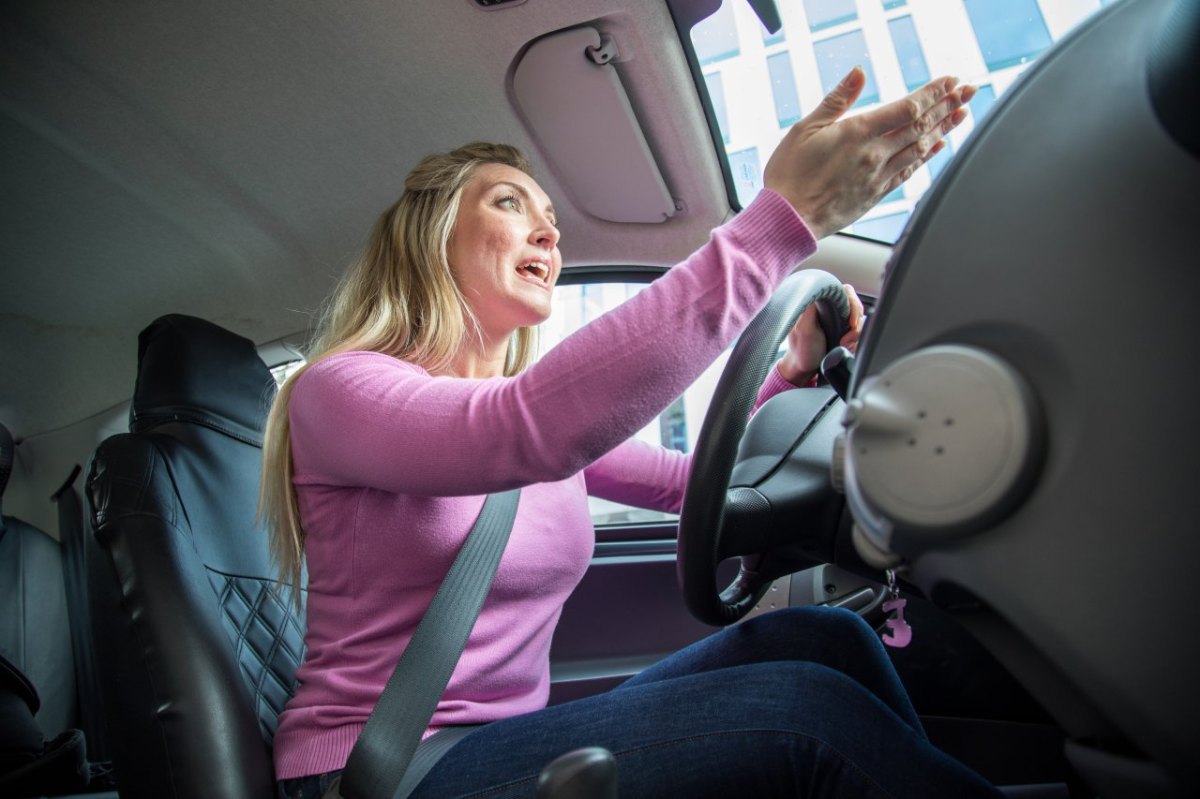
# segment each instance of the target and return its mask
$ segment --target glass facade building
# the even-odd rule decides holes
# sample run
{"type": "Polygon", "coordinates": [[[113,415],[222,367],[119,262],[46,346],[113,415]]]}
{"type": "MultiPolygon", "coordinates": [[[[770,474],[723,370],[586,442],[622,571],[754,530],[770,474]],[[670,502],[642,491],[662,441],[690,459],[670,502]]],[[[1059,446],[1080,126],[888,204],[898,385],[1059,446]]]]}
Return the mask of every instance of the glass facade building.
{"type": "Polygon", "coordinates": [[[849,232],[893,242],[919,199],[973,130],[990,112],[999,97],[1037,57],[1077,24],[1112,0],[804,0],[777,3],[784,27],[773,35],[765,30],[744,0],[726,0],[719,11],[693,28],[693,40],[729,159],[739,204],[745,206],[761,188],[761,167],[788,128],[817,105],[855,64],[864,67],[867,83],[852,114],[901,97],[938,75],[954,75],[979,87],[967,121],[950,135],[947,148],[917,173],[902,190],[890,194],[849,232]]]}

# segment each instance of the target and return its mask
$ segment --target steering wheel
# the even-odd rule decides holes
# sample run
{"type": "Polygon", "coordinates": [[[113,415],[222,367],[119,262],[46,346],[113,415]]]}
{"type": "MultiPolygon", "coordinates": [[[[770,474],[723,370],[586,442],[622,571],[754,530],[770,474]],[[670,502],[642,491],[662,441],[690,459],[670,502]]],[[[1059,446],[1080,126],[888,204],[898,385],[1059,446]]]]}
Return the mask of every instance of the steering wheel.
{"type": "Polygon", "coordinates": [[[722,536],[728,506],[739,499],[729,488],[739,449],[760,386],[774,364],[780,344],[805,309],[815,302],[828,348],[836,347],[849,326],[850,306],[842,283],[835,276],[820,270],[802,270],[788,277],[740,337],[718,382],[699,435],[679,521],[677,568],[678,581],[688,608],[698,620],[721,627],[738,620],[753,608],[774,578],[748,566],[743,556],[737,577],[722,591],[717,586],[717,568],[722,558],[722,536]]]}

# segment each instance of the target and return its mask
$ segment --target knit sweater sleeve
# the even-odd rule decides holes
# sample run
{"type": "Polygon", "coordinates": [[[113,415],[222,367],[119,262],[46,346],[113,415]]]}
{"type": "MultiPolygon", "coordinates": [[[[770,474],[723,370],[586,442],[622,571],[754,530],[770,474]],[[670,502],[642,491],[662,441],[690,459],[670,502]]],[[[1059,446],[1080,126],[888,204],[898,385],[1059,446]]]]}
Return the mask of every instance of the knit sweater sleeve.
{"type": "MultiPolygon", "coordinates": [[[[589,495],[637,507],[677,514],[681,509],[691,466],[692,453],[687,454],[635,439],[623,443],[588,466],[584,473],[589,495]]],[[[757,411],[767,400],[784,391],[797,388],[781,376],[777,367],[772,367],[760,388],[753,410],[757,411]]]]}
{"type": "Polygon", "coordinates": [[[289,406],[296,483],[361,486],[401,493],[447,496],[483,494],[534,483],[558,481],[579,472],[645,426],[710,364],[765,303],[773,290],[816,247],[812,234],[784,199],[765,189],[739,216],[717,230],[695,254],[614,311],[579,329],[519,376],[478,380],[431,376],[418,367],[378,353],[343,353],[316,362],[296,379],[289,406]]]}

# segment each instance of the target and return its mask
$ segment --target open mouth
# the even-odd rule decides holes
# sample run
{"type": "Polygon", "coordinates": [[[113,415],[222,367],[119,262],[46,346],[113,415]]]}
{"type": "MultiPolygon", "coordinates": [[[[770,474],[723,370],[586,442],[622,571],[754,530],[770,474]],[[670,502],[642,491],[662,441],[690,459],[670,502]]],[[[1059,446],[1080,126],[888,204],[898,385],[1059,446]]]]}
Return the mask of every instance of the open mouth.
{"type": "Polygon", "coordinates": [[[521,274],[543,285],[548,286],[549,284],[550,269],[546,264],[536,261],[532,261],[519,265],[517,271],[521,274]]]}

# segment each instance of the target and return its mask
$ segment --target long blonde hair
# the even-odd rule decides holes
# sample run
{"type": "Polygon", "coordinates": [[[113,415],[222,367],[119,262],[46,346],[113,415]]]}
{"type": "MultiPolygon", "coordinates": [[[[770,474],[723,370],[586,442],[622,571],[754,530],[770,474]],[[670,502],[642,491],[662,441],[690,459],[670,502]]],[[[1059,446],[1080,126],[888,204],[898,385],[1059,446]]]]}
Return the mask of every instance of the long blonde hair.
{"type": "MultiPolygon", "coordinates": [[[[271,550],[283,581],[291,585],[298,605],[306,535],[300,520],[293,475],[288,407],[294,382],[311,364],[339,352],[364,350],[384,353],[419,365],[432,372],[444,370],[470,335],[480,336],[476,319],[454,280],[446,254],[464,190],[476,168],[484,164],[503,164],[533,175],[529,162],[515,147],[474,141],[447,153],[425,156],[407,176],[403,195],[376,221],[363,254],[352,264],[325,305],[314,337],[307,351],[307,365],[290,376],[280,388],[266,422],[258,514],[268,528],[271,550]]],[[[504,374],[513,375],[525,368],[536,353],[536,328],[520,328],[509,341],[504,374]]]]}

